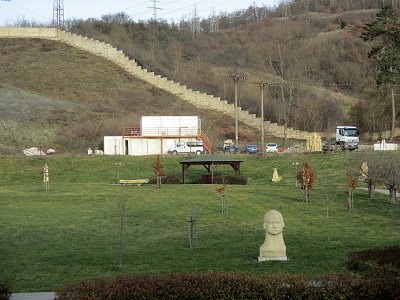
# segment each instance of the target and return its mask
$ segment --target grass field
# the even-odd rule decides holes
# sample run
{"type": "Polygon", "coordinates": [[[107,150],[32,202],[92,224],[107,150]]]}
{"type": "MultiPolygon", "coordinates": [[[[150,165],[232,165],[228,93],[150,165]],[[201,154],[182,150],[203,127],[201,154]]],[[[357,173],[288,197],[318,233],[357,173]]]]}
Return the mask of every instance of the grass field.
{"type": "MultiPolygon", "coordinates": [[[[347,211],[346,171],[351,162],[359,159],[360,153],[291,155],[274,155],[263,158],[259,156],[236,156],[244,160],[241,167],[242,175],[248,177],[248,185],[227,185],[228,212],[222,215],[220,197],[215,189],[221,185],[162,185],[160,191],[153,185],[123,187],[116,184],[119,179],[141,179],[154,177],[155,157],[91,157],[70,155],[32,158],[20,156],[0,157],[0,282],[9,285],[13,292],[50,291],[63,284],[86,278],[124,273],[142,273],[163,274],[173,272],[195,272],[211,270],[238,271],[258,275],[268,272],[277,273],[299,273],[311,276],[331,272],[345,273],[347,254],[352,251],[398,244],[400,240],[400,208],[396,205],[390,205],[386,195],[377,194],[375,199],[367,199],[367,190],[359,189],[355,190],[354,209],[347,211]],[[284,236],[289,260],[285,262],[257,262],[259,247],[264,242],[263,214],[272,208],[283,213],[285,223],[284,236]],[[316,179],[310,203],[304,203],[302,193],[295,183],[295,174],[305,160],[315,168],[316,179]],[[187,216],[193,213],[197,216],[197,243],[194,249],[189,249],[187,216]],[[126,202],[123,236],[123,254],[122,267],[118,267],[118,248],[120,232],[120,214],[119,205],[126,202]],[[44,163],[48,164],[50,172],[50,189],[47,193],[43,191],[41,174],[44,163]],[[283,178],[279,183],[270,182],[274,166],[283,178]]],[[[180,157],[165,156],[160,159],[167,175],[181,176],[180,157]]],[[[202,166],[191,166],[189,174],[192,181],[206,172],[202,166]]],[[[218,174],[232,174],[232,168],[220,165],[217,169],[218,174]]],[[[359,182],[360,187],[365,187],[365,183],[359,182]]]]}

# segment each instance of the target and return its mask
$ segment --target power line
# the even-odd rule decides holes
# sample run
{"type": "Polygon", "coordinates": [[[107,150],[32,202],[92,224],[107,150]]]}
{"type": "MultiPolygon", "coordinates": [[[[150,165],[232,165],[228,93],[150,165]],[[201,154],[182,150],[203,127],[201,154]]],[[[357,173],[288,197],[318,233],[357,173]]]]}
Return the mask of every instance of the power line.
{"type": "Polygon", "coordinates": [[[162,8],[157,7],[157,3],[161,1],[155,0],[149,0],[153,2],[153,6],[152,7],[148,7],[148,8],[152,8],[153,10],[153,20],[156,21],[157,21],[157,10],[162,10],[162,8]]]}

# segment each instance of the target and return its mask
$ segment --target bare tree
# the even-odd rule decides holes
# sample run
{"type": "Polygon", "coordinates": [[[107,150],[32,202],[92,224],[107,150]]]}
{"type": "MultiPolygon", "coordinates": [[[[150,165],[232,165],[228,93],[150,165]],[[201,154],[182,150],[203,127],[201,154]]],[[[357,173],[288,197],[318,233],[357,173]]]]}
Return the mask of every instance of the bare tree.
{"type": "Polygon", "coordinates": [[[156,175],[157,179],[157,188],[158,190],[161,186],[161,179],[165,174],[163,167],[161,164],[160,159],[160,155],[157,155],[156,158],[156,165],[154,167],[154,174],[156,175]]]}
{"type": "Polygon", "coordinates": [[[178,73],[180,70],[181,65],[183,58],[183,46],[181,42],[176,39],[172,39],[170,46],[170,51],[172,60],[174,67],[175,72],[178,73]]]}
{"type": "Polygon", "coordinates": [[[382,159],[382,164],[383,168],[380,168],[381,172],[379,172],[379,177],[380,181],[384,183],[387,188],[389,192],[389,201],[392,205],[396,203],[396,192],[400,184],[400,155],[392,153],[382,159]]]}
{"type": "Polygon", "coordinates": [[[296,46],[296,40],[292,39],[281,32],[276,31],[274,35],[273,49],[266,49],[267,57],[267,61],[274,74],[279,80],[278,84],[280,89],[282,117],[285,130],[285,141],[286,139],[286,129],[288,125],[291,105],[293,96],[294,86],[294,82],[297,77],[297,73],[296,64],[297,60],[296,51],[293,51],[296,46]],[[289,62],[289,57],[292,57],[292,62],[289,62]],[[291,52],[291,56],[287,55],[291,52]]]}
{"type": "Polygon", "coordinates": [[[396,203],[396,193],[400,185],[400,156],[398,152],[391,152],[385,153],[375,153],[369,157],[366,161],[368,165],[368,184],[370,185],[369,190],[374,188],[376,183],[381,183],[385,185],[389,192],[389,203],[394,204],[396,203]]]}
{"type": "Polygon", "coordinates": [[[351,210],[353,207],[353,197],[354,191],[357,186],[356,179],[351,169],[350,168],[347,172],[347,181],[348,199],[348,210],[351,210]]]}
{"type": "Polygon", "coordinates": [[[122,190],[120,192],[118,201],[119,217],[119,230],[118,251],[118,267],[122,269],[123,263],[123,236],[125,221],[126,215],[126,211],[127,193],[125,188],[121,186],[122,190]]]}
{"type": "Polygon", "coordinates": [[[368,189],[368,197],[370,198],[374,198],[375,194],[375,190],[376,186],[379,182],[379,174],[383,173],[382,167],[383,167],[378,156],[379,155],[369,155],[369,156],[365,158],[360,167],[361,178],[365,181],[366,181],[368,189]]]}

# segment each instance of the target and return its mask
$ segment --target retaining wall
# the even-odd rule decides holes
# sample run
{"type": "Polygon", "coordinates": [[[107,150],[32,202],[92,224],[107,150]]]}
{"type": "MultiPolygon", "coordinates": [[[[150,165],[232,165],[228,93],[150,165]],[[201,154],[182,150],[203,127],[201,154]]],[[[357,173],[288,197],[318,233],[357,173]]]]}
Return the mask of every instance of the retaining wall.
{"type": "MultiPolygon", "coordinates": [[[[121,51],[109,44],[78,35],[52,28],[28,28],[4,27],[0,29],[0,38],[39,38],[60,41],[71,46],[88,52],[111,61],[132,75],[158,88],[173,94],[177,97],[188,102],[197,107],[217,111],[235,118],[235,106],[226,101],[208,94],[190,89],[185,86],[149,71],[141,67],[121,51]]],[[[238,106],[238,120],[243,123],[253,128],[260,129],[262,119],[251,113],[238,106]]],[[[265,134],[283,138],[285,133],[284,126],[269,122],[264,120],[263,124],[265,134]]],[[[318,133],[300,131],[292,128],[286,128],[286,134],[287,138],[291,138],[307,140],[313,135],[318,133]]]]}

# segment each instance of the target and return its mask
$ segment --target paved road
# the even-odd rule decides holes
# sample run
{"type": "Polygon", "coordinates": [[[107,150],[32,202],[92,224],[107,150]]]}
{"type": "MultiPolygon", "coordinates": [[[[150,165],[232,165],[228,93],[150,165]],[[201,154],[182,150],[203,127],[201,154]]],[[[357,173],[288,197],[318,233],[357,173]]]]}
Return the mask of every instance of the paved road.
{"type": "Polygon", "coordinates": [[[51,292],[40,292],[36,293],[13,293],[11,296],[10,300],[54,300],[55,298],[55,293],[51,292]]]}
{"type": "MultiPolygon", "coordinates": [[[[389,195],[389,191],[386,189],[375,189],[375,192],[383,193],[384,194],[389,195]]],[[[369,189],[365,188],[362,187],[357,189],[367,190],[369,189]]],[[[398,191],[396,194],[397,197],[400,196],[400,194],[398,191]]]]}

